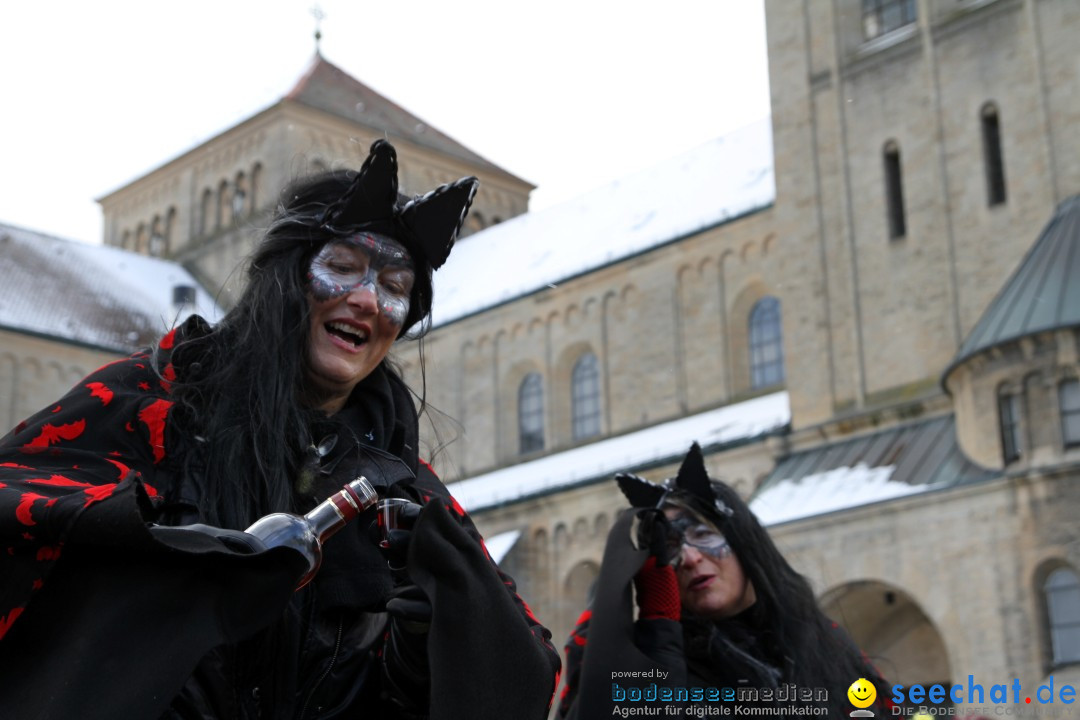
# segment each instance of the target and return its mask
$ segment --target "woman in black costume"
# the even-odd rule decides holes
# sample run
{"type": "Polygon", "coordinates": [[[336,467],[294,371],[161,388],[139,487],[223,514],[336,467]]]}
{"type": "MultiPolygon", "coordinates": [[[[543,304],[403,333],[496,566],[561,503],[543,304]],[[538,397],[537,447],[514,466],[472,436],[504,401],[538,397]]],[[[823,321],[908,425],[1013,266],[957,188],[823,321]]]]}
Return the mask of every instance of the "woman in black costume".
{"type": "Polygon", "coordinates": [[[301,179],[283,191],[277,213],[251,260],[246,289],[236,306],[214,327],[195,316],[166,335],[155,347],[100,369],[0,440],[0,550],[0,706],[13,717],[152,718],[543,718],[560,665],[547,633],[487,555],[475,526],[418,453],[418,418],[412,394],[387,356],[396,339],[421,335],[432,304],[432,273],[445,262],[477,188],[477,179],[468,177],[411,200],[398,194],[396,155],[390,143],[377,141],[359,172],[337,171],[301,179]],[[423,508],[412,516],[413,528],[394,537],[395,573],[368,534],[369,514],[329,539],[315,581],[293,593],[300,568],[290,549],[265,547],[241,530],[268,512],[305,512],[360,474],[382,495],[407,498],[423,508]]]}
{"type": "Polygon", "coordinates": [[[633,507],[621,516],[610,533],[593,599],[567,644],[567,682],[560,702],[559,717],[580,719],[611,716],[614,708],[668,705],[667,716],[695,713],[692,707],[721,704],[776,708],[797,705],[826,709],[828,718],[845,718],[855,709],[848,701],[847,690],[860,677],[871,681],[878,693],[875,710],[880,717],[888,702],[885,682],[844,632],[820,611],[808,582],[789,565],[746,504],[729,486],[708,478],[700,448],[694,443],[676,476],[659,486],[632,475],[620,475],[616,480],[633,507]],[[828,699],[805,699],[804,691],[824,690],[828,699]]]}

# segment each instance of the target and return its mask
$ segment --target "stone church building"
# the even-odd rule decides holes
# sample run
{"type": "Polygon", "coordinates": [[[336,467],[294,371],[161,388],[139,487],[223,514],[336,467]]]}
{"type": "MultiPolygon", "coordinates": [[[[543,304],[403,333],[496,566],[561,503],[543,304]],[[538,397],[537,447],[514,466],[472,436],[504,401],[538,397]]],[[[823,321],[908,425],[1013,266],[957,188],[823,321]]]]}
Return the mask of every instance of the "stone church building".
{"type": "Polygon", "coordinates": [[[415,343],[401,343],[395,355],[427,406],[426,453],[477,522],[539,616],[562,642],[586,602],[612,519],[625,504],[610,478],[620,470],[658,479],[672,475],[693,440],[702,444],[710,471],[743,493],[796,568],[810,578],[826,611],[845,626],[893,684],[1020,683],[1032,689],[1051,674],[1058,685],[1080,681],[1080,198],[1080,70],[1074,37],[1080,30],[1080,3],[1061,0],[765,0],[772,118],[651,169],[542,212],[526,213],[530,185],[440,133],[320,58],[280,102],[102,199],[107,245],[172,260],[230,304],[242,261],[284,181],[309,169],[355,165],[373,139],[386,136],[398,147],[405,192],[473,174],[482,180],[468,231],[436,278],[435,316],[421,356],[415,343]]]}

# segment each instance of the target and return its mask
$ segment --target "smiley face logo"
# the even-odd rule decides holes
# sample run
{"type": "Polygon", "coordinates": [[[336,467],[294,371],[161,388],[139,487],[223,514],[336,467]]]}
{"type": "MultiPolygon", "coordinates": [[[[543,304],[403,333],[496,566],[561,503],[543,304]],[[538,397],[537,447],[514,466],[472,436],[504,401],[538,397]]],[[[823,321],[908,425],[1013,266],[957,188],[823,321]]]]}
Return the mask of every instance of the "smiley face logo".
{"type": "Polygon", "coordinates": [[[876,687],[865,678],[860,678],[850,686],[847,693],[849,701],[857,708],[865,708],[871,705],[876,699],[876,687]]]}

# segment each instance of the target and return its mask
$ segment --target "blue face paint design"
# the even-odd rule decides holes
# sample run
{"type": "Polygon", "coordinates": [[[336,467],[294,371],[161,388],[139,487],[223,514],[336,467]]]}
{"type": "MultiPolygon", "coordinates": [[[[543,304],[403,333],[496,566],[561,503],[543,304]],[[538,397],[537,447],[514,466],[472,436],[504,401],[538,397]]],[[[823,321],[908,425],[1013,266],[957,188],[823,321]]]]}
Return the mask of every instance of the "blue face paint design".
{"type": "Polygon", "coordinates": [[[319,302],[327,302],[344,296],[359,288],[374,293],[380,313],[396,326],[404,325],[410,306],[410,296],[415,278],[412,261],[404,247],[391,238],[369,233],[361,233],[350,237],[328,243],[312,258],[308,274],[312,296],[319,302]]]}

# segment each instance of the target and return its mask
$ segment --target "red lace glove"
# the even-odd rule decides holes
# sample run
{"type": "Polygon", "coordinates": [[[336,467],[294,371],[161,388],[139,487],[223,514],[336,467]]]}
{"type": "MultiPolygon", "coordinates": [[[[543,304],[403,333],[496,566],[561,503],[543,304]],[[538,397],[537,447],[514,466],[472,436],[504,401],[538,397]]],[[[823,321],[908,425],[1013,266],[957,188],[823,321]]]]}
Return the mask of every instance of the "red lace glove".
{"type": "Polygon", "coordinates": [[[658,565],[656,556],[650,555],[643,566],[634,578],[640,619],[656,619],[663,618],[679,621],[681,616],[681,603],[678,584],[675,572],[671,565],[658,565]]]}

